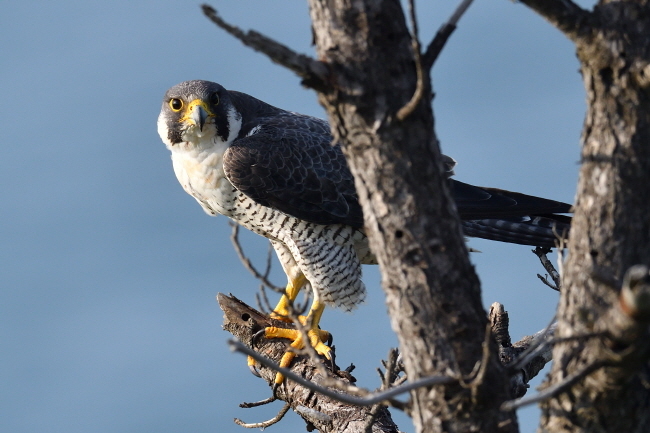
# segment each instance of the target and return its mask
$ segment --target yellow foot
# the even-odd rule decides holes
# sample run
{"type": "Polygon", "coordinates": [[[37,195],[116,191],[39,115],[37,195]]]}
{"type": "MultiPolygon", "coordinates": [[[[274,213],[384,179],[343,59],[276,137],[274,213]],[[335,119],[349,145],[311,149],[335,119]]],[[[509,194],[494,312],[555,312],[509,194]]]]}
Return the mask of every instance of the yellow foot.
{"type": "MultiPolygon", "coordinates": [[[[289,313],[287,312],[278,312],[274,310],[269,315],[270,318],[283,321],[284,322],[292,323],[292,319],[289,317],[289,313]]],[[[306,323],[305,320],[306,320],[306,316],[298,316],[298,320],[299,319],[301,323],[306,323]]]]}
{"type": "MultiPolygon", "coordinates": [[[[290,349],[286,351],[280,361],[280,367],[287,368],[290,366],[291,362],[296,355],[296,351],[303,349],[307,343],[302,332],[298,330],[274,327],[267,327],[265,330],[265,338],[285,338],[291,340],[290,349]]],[[[318,329],[309,329],[307,332],[308,342],[315,350],[317,354],[323,356],[330,361],[333,361],[333,354],[330,347],[324,344],[329,340],[330,336],[329,332],[318,329]]],[[[274,381],[278,385],[282,383],[284,379],[283,374],[277,373],[274,381]]]]}

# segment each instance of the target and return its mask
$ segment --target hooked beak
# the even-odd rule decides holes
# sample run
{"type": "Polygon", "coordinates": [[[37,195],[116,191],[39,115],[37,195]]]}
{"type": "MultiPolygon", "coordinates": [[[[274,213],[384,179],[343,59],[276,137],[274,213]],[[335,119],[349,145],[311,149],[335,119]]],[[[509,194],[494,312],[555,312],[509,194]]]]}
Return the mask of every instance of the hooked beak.
{"type": "Polygon", "coordinates": [[[192,110],[190,117],[190,119],[194,121],[195,125],[199,127],[200,131],[203,131],[204,126],[207,119],[209,115],[208,113],[202,105],[195,105],[192,110]]]}

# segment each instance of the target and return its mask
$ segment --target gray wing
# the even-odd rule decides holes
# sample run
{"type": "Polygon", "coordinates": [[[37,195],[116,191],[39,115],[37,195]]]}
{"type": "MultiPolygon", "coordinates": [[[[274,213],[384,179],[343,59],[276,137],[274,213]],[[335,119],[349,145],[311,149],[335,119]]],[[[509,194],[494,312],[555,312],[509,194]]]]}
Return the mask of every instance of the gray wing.
{"type": "MultiPolygon", "coordinates": [[[[224,155],[224,172],[235,187],[260,204],[275,208],[289,215],[318,224],[342,223],[358,228],[363,226],[363,218],[352,176],[339,146],[330,144],[332,140],[327,123],[317,119],[285,112],[281,115],[274,111],[274,116],[257,120],[255,125],[247,125],[241,130],[253,134],[237,138],[224,155]]],[[[558,236],[569,231],[570,217],[558,214],[571,212],[569,204],[499,189],[478,187],[450,179],[451,191],[459,212],[465,235],[500,241],[537,246],[553,246],[558,236]]],[[[452,175],[455,161],[448,157],[443,160],[448,177],[452,175]]]]}
{"type": "Polygon", "coordinates": [[[262,119],[253,127],[248,126],[249,135],[236,139],[224,155],[224,170],[227,177],[236,188],[260,204],[277,209],[289,215],[318,224],[329,224],[340,223],[359,228],[363,226],[363,218],[352,177],[340,148],[331,144],[332,140],[327,123],[310,117],[287,113],[283,116],[262,119]]]}

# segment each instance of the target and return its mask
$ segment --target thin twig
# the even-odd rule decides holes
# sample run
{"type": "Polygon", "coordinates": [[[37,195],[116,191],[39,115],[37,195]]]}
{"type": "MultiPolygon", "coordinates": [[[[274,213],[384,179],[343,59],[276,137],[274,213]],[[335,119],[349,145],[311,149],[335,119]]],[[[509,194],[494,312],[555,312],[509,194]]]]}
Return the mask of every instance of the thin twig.
{"type": "Polygon", "coordinates": [[[536,275],[542,282],[544,284],[552,289],[556,291],[560,291],[558,287],[555,285],[549,282],[546,277],[545,277],[540,274],[536,274],[536,275]]]}
{"type": "Polygon", "coordinates": [[[277,423],[283,418],[290,408],[290,403],[286,403],[283,407],[275,417],[269,420],[263,422],[255,423],[246,423],[241,420],[237,418],[234,419],[234,422],[239,425],[246,428],[258,428],[263,429],[277,423]]]}
{"type": "Polygon", "coordinates": [[[587,34],[591,25],[590,20],[593,14],[583,9],[571,0],[521,0],[521,3],[525,4],[547,20],[566,35],[566,36],[575,42],[581,35],[587,34]]]}
{"type": "Polygon", "coordinates": [[[260,363],[280,373],[286,377],[311,390],[322,394],[326,396],[348,404],[360,406],[370,406],[390,400],[396,396],[413,390],[422,387],[445,384],[449,384],[457,381],[457,379],[449,376],[434,376],[422,378],[414,382],[405,384],[385,391],[371,394],[366,397],[356,397],[331,390],[305,379],[288,369],[279,367],[276,363],[254,351],[250,349],[240,342],[232,339],[227,341],[231,350],[240,352],[250,356],[260,363]]]}
{"type": "Polygon", "coordinates": [[[254,402],[244,402],[239,405],[242,408],[250,408],[262,406],[268,404],[277,400],[277,397],[273,396],[272,396],[268,398],[260,401],[254,402]]]}
{"type": "MultiPolygon", "coordinates": [[[[545,356],[550,358],[550,352],[555,345],[571,341],[580,340],[584,340],[592,338],[599,338],[607,335],[607,331],[599,331],[564,337],[558,337],[545,340],[541,331],[533,336],[535,343],[531,344],[526,351],[524,351],[514,364],[508,366],[509,369],[517,370],[521,368],[534,357],[539,356],[545,356]]],[[[551,335],[555,330],[557,324],[555,321],[549,331],[551,335]]]]}
{"type": "Polygon", "coordinates": [[[273,311],[273,307],[272,307],[266,294],[266,290],[264,284],[260,284],[259,292],[255,294],[256,302],[258,309],[265,314],[268,315],[273,311]]]}
{"type": "Polygon", "coordinates": [[[565,391],[583,378],[599,368],[603,367],[605,363],[601,361],[597,361],[588,365],[580,371],[568,376],[562,381],[545,389],[537,394],[530,397],[517,399],[504,402],[501,406],[501,410],[508,411],[514,410],[521,407],[540,402],[556,396],[565,391]]]}
{"type": "Polygon", "coordinates": [[[423,65],[425,70],[429,71],[435,62],[450,36],[456,28],[457,24],[461,17],[469,7],[473,0],[463,0],[446,23],[441,26],[434,38],[427,48],[423,56],[423,65]]]}
{"type": "Polygon", "coordinates": [[[250,260],[244,253],[240,243],[238,235],[239,231],[239,226],[233,222],[229,222],[232,228],[231,241],[240,260],[251,274],[269,288],[279,293],[284,293],[286,289],[275,285],[268,280],[268,272],[264,274],[260,273],[255,267],[250,260]]]}
{"type": "Polygon", "coordinates": [[[418,34],[417,16],[416,16],[414,0],[409,0],[408,3],[409,7],[410,19],[412,25],[411,38],[411,43],[414,56],[416,71],[416,88],[410,100],[401,108],[397,112],[396,116],[399,121],[403,121],[413,112],[420,101],[424,92],[424,75],[421,54],[421,47],[418,34]]]}
{"type": "MultiPolygon", "coordinates": [[[[392,388],[401,384],[406,380],[406,376],[398,378],[399,373],[402,371],[398,359],[398,350],[395,348],[390,348],[386,362],[383,359],[381,362],[385,369],[385,373],[382,372],[380,368],[376,368],[382,382],[382,383],[379,389],[381,391],[392,388]],[[400,383],[395,383],[401,381],[400,383]]],[[[372,406],[369,415],[366,420],[364,428],[364,433],[370,433],[372,430],[372,426],[382,404],[377,404],[372,406]]],[[[403,410],[403,406],[397,406],[397,408],[403,410]]],[[[396,406],[393,403],[392,406],[396,406]]]]}
{"type": "Polygon", "coordinates": [[[397,360],[398,356],[398,350],[395,348],[390,348],[388,355],[387,360],[382,360],[381,362],[386,371],[385,375],[378,367],[377,371],[379,375],[382,382],[381,389],[387,389],[392,387],[399,374],[402,370],[397,360]]]}
{"type": "Polygon", "coordinates": [[[264,277],[268,279],[269,276],[271,271],[272,265],[272,258],[274,250],[273,245],[270,241],[269,243],[269,247],[268,247],[266,264],[265,268],[264,277]]]}
{"type": "Polygon", "coordinates": [[[561,277],[559,272],[555,268],[549,259],[548,260],[547,254],[551,252],[551,248],[536,247],[532,252],[538,257],[542,265],[553,280],[555,284],[553,285],[548,282],[545,278],[538,274],[537,275],[544,283],[555,290],[560,291],[561,285],[561,277]]]}
{"type": "Polygon", "coordinates": [[[521,369],[536,356],[538,356],[540,351],[544,348],[546,348],[550,351],[551,346],[546,339],[548,335],[553,335],[557,326],[557,322],[554,316],[550,323],[542,330],[535,333],[532,337],[528,347],[521,353],[514,364],[507,366],[512,370],[517,370],[521,369]]]}

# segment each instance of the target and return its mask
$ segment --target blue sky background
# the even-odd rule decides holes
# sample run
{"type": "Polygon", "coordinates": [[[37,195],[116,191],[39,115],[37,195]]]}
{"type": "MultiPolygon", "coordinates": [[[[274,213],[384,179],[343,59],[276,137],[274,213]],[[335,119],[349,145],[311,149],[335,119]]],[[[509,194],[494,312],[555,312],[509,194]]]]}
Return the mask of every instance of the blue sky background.
{"type": "MultiPolygon", "coordinates": [[[[197,2],[175,0],[38,2],[4,1],[0,18],[2,156],[0,171],[0,431],[16,433],[244,432],[231,422],[234,416],[252,422],[271,418],[282,405],[241,410],[237,403],[267,398],[270,389],[247,371],[244,357],[229,353],[215,294],[228,291],[253,304],[258,283],[241,266],[231,246],[226,218],[209,218],[175,180],[168,152],[156,134],[156,120],[165,89],[181,81],[200,78],[216,81],[230,89],[246,92],[280,107],[321,117],[325,116],[313,92],[300,87],[299,78],[237,42],[203,17],[197,2]]],[[[572,43],[524,6],[506,0],[477,0],[462,20],[434,68],[436,129],[444,152],[458,160],[457,178],[469,183],[502,188],[572,202],[577,178],[580,130],[584,114],[584,94],[572,43]]],[[[558,296],[534,277],[543,270],[529,248],[472,239],[471,245],[484,252],[471,255],[482,281],[486,308],[494,301],[501,301],[510,313],[511,331],[515,339],[543,328],[553,315],[558,296]]],[[[388,324],[377,268],[365,267],[368,301],[352,315],[329,310],[321,325],[335,334],[339,365],[355,362],[360,385],[373,388],[380,384],[374,370],[396,340],[388,324]]],[[[299,1],[222,0],[212,3],[226,19],[246,29],[257,29],[300,52],[313,54],[307,5],[299,1]]],[[[420,32],[425,44],[451,12],[456,2],[418,2],[420,32]]],[[[267,245],[263,239],[248,233],[243,237],[248,253],[262,264],[267,245]]],[[[293,413],[269,431],[303,431],[304,423],[293,413]]],[[[534,431],[539,411],[534,408],[520,411],[522,431],[534,431]]],[[[403,432],[414,431],[407,418],[395,416],[403,432]]],[[[285,283],[277,266],[274,281],[285,283]]]]}

